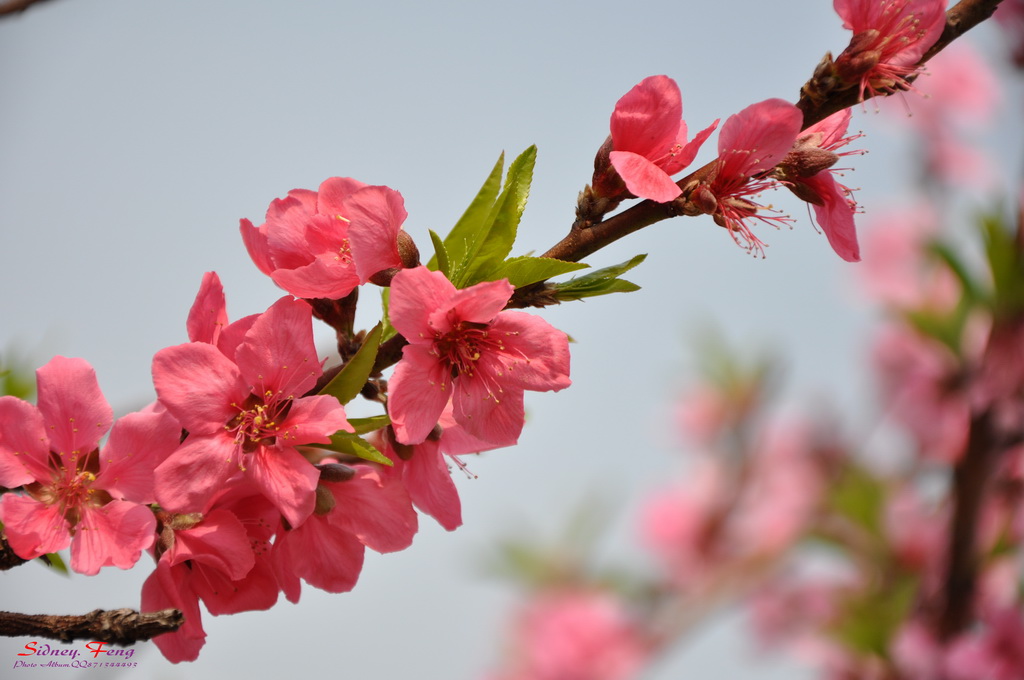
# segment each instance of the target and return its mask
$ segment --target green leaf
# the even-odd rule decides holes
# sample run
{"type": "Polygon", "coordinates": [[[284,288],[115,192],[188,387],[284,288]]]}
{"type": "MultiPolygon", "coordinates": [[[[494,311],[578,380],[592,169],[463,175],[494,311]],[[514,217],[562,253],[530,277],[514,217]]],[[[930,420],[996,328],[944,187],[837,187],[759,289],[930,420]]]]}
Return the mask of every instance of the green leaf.
{"type": "MultiPolygon", "coordinates": [[[[474,241],[479,232],[489,227],[488,218],[501,187],[501,180],[504,163],[504,154],[503,152],[475,197],[460,219],[445,238],[443,244],[450,263],[459,263],[463,262],[470,243],[474,241]]],[[[436,254],[427,265],[430,270],[438,270],[439,264],[436,254]]]]}
{"type": "Polygon", "coordinates": [[[436,263],[437,270],[443,273],[447,277],[451,277],[450,264],[446,249],[442,240],[438,234],[432,230],[428,231],[435,250],[435,256],[431,259],[431,263],[436,263]]]}
{"type": "Polygon", "coordinates": [[[391,325],[389,315],[389,306],[390,288],[381,288],[382,317],[382,331],[380,343],[383,343],[389,340],[397,334],[397,330],[391,325]]]}
{"type": "Polygon", "coordinates": [[[65,576],[69,576],[70,574],[69,570],[59,553],[49,553],[39,557],[39,559],[50,568],[60,573],[65,576]]]}
{"type": "Polygon", "coordinates": [[[353,427],[356,434],[361,435],[376,431],[388,426],[391,422],[387,415],[380,415],[371,417],[357,418],[350,418],[349,422],[353,427]]]}
{"type": "Polygon", "coordinates": [[[508,279],[513,287],[518,288],[549,279],[562,274],[586,268],[590,265],[582,263],[570,262],[549,258],[522,256],[509,259],[503,262],[497,269],[493,270],[488,280],[508,279]]]}
{"type": "Polygon", "coordinates": [[[892,639],[906,619],[915,600],[919,585],[915,577],[905,576],[872,591],[855,595],[842,604],[842,614],[836,620],[831,632],[847,646],[861,654],[885,657],[890,653],[892,639]]]}
{"type": "Polygon", "coordinates": [[[347,404],[359,394],[371,374],[381,338],[382,332],[382,324],[378,323],[366,336],[362,345],[355,355],[348,361],[340,372],[318,394],[328,394],[334,396],[343,404],[347,404]]]}
{"type": "Polygon", "coordinates": [[[511,251],[515,241],[519,224],[526,205],[536,160],[537,146],[531,146],[510,164],[503,191],[499,196],[488,218],[490,223],[485,230],[477,232],[473,244],[467,252],[464,273],[460,282],[456,283],[456,287],[464,287],[480,281],[491,280],[490,272],[499,266],[511,251]]]}
{"type": "Polygon", "coordinates": [[[343,431],[340,431],[331,436],[331,444],[317,444],[315,447],[353,456],[388,466],[393,466],[392,461],[385,456],[367,441],[356,434],[343,431]]]}
{"type": "Polygon", "coordinates": [[[638,285],[626,280],[618,278],[621,274],[637,266],[646,259],[646,254],[639,254],[626,262],[600,269],[579,277],[575,277],[566,282],[554,284],[556,298],[562,301],[574,300],[620,292],[631,292],[641,289],[638,285]]]}
{"type": "Polygon", "coordinates": [[[933,255],[947,266],[959,281],[966,296],[973,300],[981,300],[988,296],[971,275],[967,266],[950,245],[946,243],[936,241],[928,245],[928,249],[933,255]]]}
{"type": "Polygon", "coordinates": [[[882,522],[885,500],[885,489],[879,481],[866,470],[850,463],[845,469],[839,479],[832,486],[829,499],[831,508],[868,531],[873,536],[878,537],[882,536],[882,522]]]}

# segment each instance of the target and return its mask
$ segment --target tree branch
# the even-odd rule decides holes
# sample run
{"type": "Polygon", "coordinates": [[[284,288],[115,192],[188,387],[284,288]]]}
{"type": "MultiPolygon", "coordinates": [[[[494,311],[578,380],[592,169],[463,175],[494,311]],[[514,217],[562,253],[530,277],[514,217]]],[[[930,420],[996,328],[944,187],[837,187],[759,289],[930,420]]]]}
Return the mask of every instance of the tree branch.
{"type": "Polygon", "coordinates": [[[0,17],[9,15],[20,14],[33,5],[44,1],[46,0],[9,0],[8,2],[0,3],[0,17]]]}
{"type": "MultiPolygon", "coordinates": [[[[617,240],[640,229],[671,217],[696,213],[687,209],[685,195],[672,203],[661,204],[645,200],[608,219],[588,227],[574,226],[566,237],[542,255],[568,261],[578,261],[617,240]]],[[[962,0],[947,12],[945,29],[936,43],[918,63],[923,64],[961,35],[992,15],[1001,0],[962,0]]],[[[797,106],[804,111],[804,129],[843,109],[853,106],[861,101],[858,87],[826,92],[824,98],[814,103],[810,97],[802,96],[797,106]]],[[[707,179],[717,164],[715,160],[676,182],[683,189],[707,179]]]]}
{"type": "Polygon", "coordinates": [[[176,609],[168,609],[156,612],[142,613],[127,608],[114,610],[96,610],[84,615],[31,615],[0,611],[0,635],[13,637],[18,636],[42,637],[67,642],[78,639],[105,642],[122,646],[126,646],[149,639],[160,634],[177,630],[185,622],[182,612],[176,609]]]}

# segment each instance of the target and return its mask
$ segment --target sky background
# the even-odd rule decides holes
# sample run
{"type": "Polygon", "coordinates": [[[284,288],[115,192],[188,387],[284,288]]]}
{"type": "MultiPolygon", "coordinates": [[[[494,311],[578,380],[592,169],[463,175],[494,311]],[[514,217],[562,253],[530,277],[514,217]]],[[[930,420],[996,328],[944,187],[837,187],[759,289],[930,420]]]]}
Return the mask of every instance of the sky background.
{"type": "MultiPolygon", "coordinates": [[[[659,0],[563,2],[418,2],[53,0],[0,23],[0,352],[16,348],[35,367],[56,354],[85,357],[96,368],[101,386],[119,416],[153,399],[149,362],[158,349],[185,341],[185,319],[204,271],[216,270],[225,285],[231,319],[264,310],[282,294],[249,260],[238,234],[239,217],[260,223],[270,201],[297,187],[314,189],[329,176],[348,176],[401,191],[409,214],[405,228],[428,254],[427,229],[444,233],[454,224],[503,149],[510,159],[532,143],[540,147],[534,183],[515,253],[543,252],[566,233],[616,100],[647,75],[666,74],[678,80],[691,132],[771,96],[794,100],[825,51],[841,52],[849,38],[827,0],[684,2],[659,0]]],[[[449,534],[424,517],[414,546],[399,555],[369,555],[356,591],[335,596],[307,587],[298,606],[282,601],[270,611],[204,619],[208,642],[197,662],[172,667],[151,644],[136,647],[138,668],[117,677],[204,680],[234,674],[258,679],[331,673],[347,678],[477,679],[498,657],[502,621],[517,591],[485,574],[484,562],[498,540],[513,533],[556,536],[565,515],[595,493],[617,511],[609,551],[614,559],[630,560],[632,514],[641,495],[678,468],[672,405],[695,375],[694,339],[713,326],[745,354],[773,347],[787,359],[789,393],[857,418],[871,385],[864,367],[872,313],[855,294],[855,267],[841,261],[811,224],[803,204],[779,195],[776,203],[797,218],[793,230],[759,230],[769,247],[764,261],[747,255],[707,217],[661,222],[588,258],[601,267],[649,252],[648,260],[628,276],[644,290],[544,310],[545,319],[572,336],[572,388],[559,394],[528,394],[529,421],[518,446],[469,461],[477,479],[457,478],[466,525],[449,534]]],[[[2,574],[3,609],[32,613],[83,613],[95,608],[135,607],[149,566],[146,556],[134,570],[63,579],[34,564],[2,574]]],[[[725,677],[799,680],[812,676],[790,660],[758,654],[737,613],[725,613],[654,670],[650,679],[725,677]]],[[[908,168],[898,130],[867,106],[851,126],[869,133],[846,181],[870,214],[896,202],[908,168]]],[[[0,668],[10,668],[26,640],[0,639],[0,668]]],[[[693,167],[715,157],[713,136],[693,167]]],[[[376,307],[364,303],[364,327],[375,323],[376,307]]],[[[979,31],[991,48],[995,31],[979,31]]]]}

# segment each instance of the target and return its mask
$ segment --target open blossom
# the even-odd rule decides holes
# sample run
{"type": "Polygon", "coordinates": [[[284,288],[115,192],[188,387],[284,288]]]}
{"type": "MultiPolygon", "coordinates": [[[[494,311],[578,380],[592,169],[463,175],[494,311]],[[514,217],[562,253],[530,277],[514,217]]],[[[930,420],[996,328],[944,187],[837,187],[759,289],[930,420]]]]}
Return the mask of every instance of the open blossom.
{"type": "Polygon", "coordinates": [[[592,183],[596,194],[610,198],[622,197],[626,194],[662,202],[671,201],[682,193],[671,177],[692,163],[700,147],[717,126],[718,120],[702,131],[691,141],[687,142],[687,126],[682,117],[682,103],[679,88],[672,78],[660,75],[645,78],[618,101],[611,117],[611,135],[598,154],[592,183]]]}
{"type": "Polygon", "coordinates": [[[718,146],[719,157],[708,183],[690,187],[692,201],[705,213],[712,214],[717,224],[726,228],[735,241],[749,251],[763,251],[764,243],[750,230],[749,221],[755,219],[776,225],[792,222],[788,217],[765,214],[767,208],[749,199],[775,185],[775,179],[767,175],[791,150],[801,130],[803,114],[795,105],[780,99],[770,99],[749,106],[726,120],[719,135],[718,146]]]}
{"type": "Polygon", "coordinates": [[[364,560],[365,547],[384,553],[402,550],[410,545],[418,528],[418,519],[405,488],[397,478],[384,475],[369,465],[356,465],[353,478],[343,481],[328,481],[322,478],[317,494],[316,510],[302,526],[278,533],[272,553],[275,569],[282,589],[289,601],[298,602],[301,590],[300,579],[317,588],[334,593],[350,591],[356,585],[364,560]]]}
{"type": "Polygon", "coordinates": [[[324,181],[316,192],[303,189],[292,190],[287,197],[273,201],[267,211],[265,223],[257,228],[247,219],[241,219],[240,230],[247,249],[258,268],[282,288],[297,297],[341,299],[381,270],[403,266],[398,247],[398,234],[407,215],[401,194],[385,186],[370,186],[350,178],[334,177],[324,181]]]}
{"type": "Polygon", "coordinates": [[[507,280],[481,283],[459,290],[441,273],[419,267],[400,271],[392,281],[389,312],[392,323],[408,342],[391,380],[388,409],[398,441],[413,445],[425,440],[438,421],[447,404],[452,400],[454,420],[470,434],[496,446],[515,444],[524,423],[524,390],[557,391],[570,385],[568,337],[537,316],[522,312],[502,311],[514,290],[507,280]]]}
{"type": "Polygon", "coordinates": [[[519,614],[512,632],[512,654],[505,669],[490,676],[491,680],[626,680],[637,677],[650,656],[649,646],[641,629],[615,597],[608,593],[578,589],[540,592],[519,614]]]}
{"type": "Polygon", "coordinates": [[[918,64],[925,53],[938,39],[945,25],[945,12],[946,0],[834,0],[834,8],[843,20],[844,26],[854,34],[848,47],[835,61],[837,72],[842,80],[851,84],[858,84],[861,100],[867,92],[872,96],[910,88],[907,78],[918,70],[918,64]]]}
{"type": "Polygon", "coordinates": [[[212,615],[269,609],[277,600],[279,589],[272,565],[269,560],[270,540],[279,521],[278,511],[247,483],[234,483],[222,488],[202,512],[179,515],[160,511],[161,533],[155,551],[158,562],[156,568],[143,585],[141,611],[147,612],[176,607],[185,614],[185,624],[176,631],[158,636],[153,641],[171,663],[196,660],[206,638],[199,607],[200,599],[212,615]]]}
{"type": "Polygon", "coordinates": [[[13,551],[27,560],[71,546],[71,568],[92,576],[103,566],[130,568],[153,542],[156,523],[151,511],[144,505],[153,501],[153,468],[177,446],[180,427],[162,408],[151,408],[119,418],[101,452],[98,441],[111,428],[112,410],[99,389],[94,370],[84,360],[57,356],[38,370],[38,407],[11,396],[0,397],[0,484],[9,487],[25,486],[25,495],[5,494],[0,502],[0,520],[13,551]]]}
{"type": "Polygon", "coordinates": [[[864,153],[857,150],[841,152],[837,151],[861,135],[846,135],[852,111],[845,109],[802,131],[792,149],[774,170],[774,176],[803,200],[812,205],[817,219],[834,251],[844,260],[852,262],[861,260],[854,221],[857,204],[851,197],[852,191],[834,178],[838,170],[833,167],[842,155],[864,153]]]}
{"type": "Polygon", "coordinates": [[[295,448],[300,444],[329,443],[329,436],[343,429],[351,431],[341,404],[330,395],[304,396],[323,373],[312,338],[311,309],[307,303],[286,296],[253,321],[231,357],[207,342],[194,342],[163,349],[154,356],[153,375],[158,397],[189,433],[182,446],[156,469],[157,497],[164,509],[178,513],[199,512],[221,485],[241,470],[278,508],[292,526],[299,526],[313,510],[318,471],[295,448]]]}

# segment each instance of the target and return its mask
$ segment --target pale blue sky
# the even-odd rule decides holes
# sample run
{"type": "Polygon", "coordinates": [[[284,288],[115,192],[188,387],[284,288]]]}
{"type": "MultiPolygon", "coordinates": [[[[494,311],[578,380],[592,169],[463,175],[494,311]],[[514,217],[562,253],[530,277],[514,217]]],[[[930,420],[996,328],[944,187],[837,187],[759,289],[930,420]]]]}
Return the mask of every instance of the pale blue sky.
{"type": "MultiPolygon", "coordinates": [[[[535,181],[516,252],[544,251],[566,233],[616,100],[641,78],[663,72],[679,81],[691,131],[768,97],[794,99],[825,50],[842,51],[848,38],[827,0],[686,2],[660,0],[563,2],[420,2],[53,0],[0,24],[0,232],[1,348],[15,343],[43,362],[56,353],[87,358],[118,415],[153,399],[149,368],[154,351],[185,340],[184,321],[203,272],[216,269],[225,284],[231,318],[262,311],[282,294],[248,260],[237,231],[241,216],[259,223],[271,199],[339,174],[401,191],[410,215],[405,227],[427,253],[427,228],[443,233],[453,224],[502,150],[513,156],[532,143],[540,147],[535,181]]],[[[851,266],[836,257],[795,200],[778,198],[798,221],[792,230],[759,232],[769,245],[765,261],[748,257],[708,217],[659,223],[589,258],[598,267],[649,252],[648,261],[629,276],[643,291],[545,310],[547,320],[573,336],[573,388],[556,395],[528,395],[529,422],[519,445],[470,462],[478,480],[459,478],[466,526],[448,535],[426,518],[411,550],[369,560],[354,593],[331,596],[309,588],[298,606],[282,603],[269,612],[203,619],[209,639],[198,662],[173,668],[150,645],[140,646],[129,678],[218,679],[226,672],[258,679],[331,673],[346,678],[475,679],[497,655],[504,609],[515,593],[480,574],[484,555],[498,538],[520,528],[554,532],[562,515],[592,491],[605,495],[627,514],[639,493],[673,470],[671,404],[693,373],[687,343],[711,321],[745,351],[773,345],[787,356],[795,389],[846,408],[869,387],[861,367],[869,314],[851,292],[851,266]]],[[[57,614],[138,605],[138,587],[149,571],[146,557],[135,570],[63,580],[32,564],[3,575],[4,609],[57,614]]],[[[683,677],[801,678],[787,662],[754,657],[733,615],[721,620],[649,677],[655,680],[683,677]]],[[[892,134],[881,133],[848,181],[868,210],[900,181],[892,134]]],[[[12,662],[24,641],[0,639],[0,667],[12,662]]],[[[630,542],[621,536],[612,548],[628,559],[630,542]]],[[[853,127],[872,131],[871,108],[853,127]]],[[[714,136],[696,162],[714,157],[714,136]]]]}

